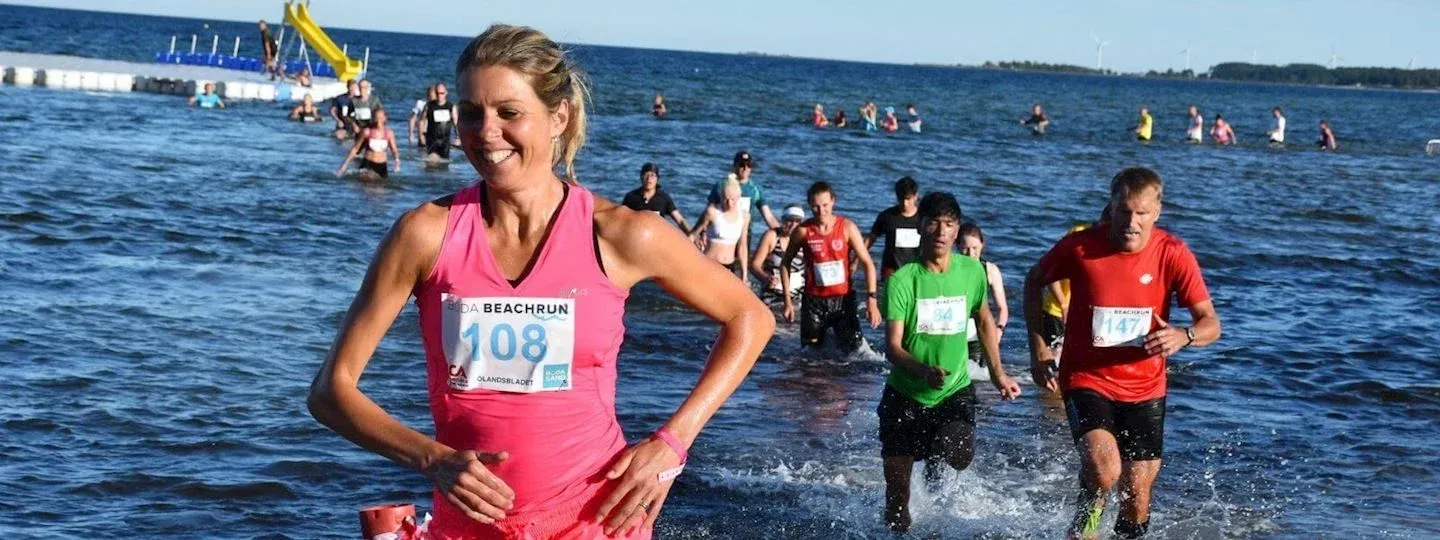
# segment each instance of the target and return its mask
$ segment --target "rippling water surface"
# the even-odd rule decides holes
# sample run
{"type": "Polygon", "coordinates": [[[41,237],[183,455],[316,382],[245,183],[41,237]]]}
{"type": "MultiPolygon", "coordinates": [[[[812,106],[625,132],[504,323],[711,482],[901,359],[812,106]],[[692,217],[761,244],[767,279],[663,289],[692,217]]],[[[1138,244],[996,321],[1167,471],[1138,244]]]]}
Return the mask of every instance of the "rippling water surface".
{"type": "MultiPolygon", "coordinates": [[[[776,205],[800,201],[809,182],[826,179],[839,186],[839,211],[866,224],[889,202],[890,183],[903,174],[959,195],[967,215],[986,227],[990,255],[1005,271],[1014,323],[1002,346],[1008,370],[1028,385],[1020,401],[1003,403],[983,385],[975,465],[916,502],[916,537],[1050,538],[1064,530],[1077,464],[1059,404],[1029,387],[1019,309],[1022,274],[1070,223],[1098,213],[1108,178],[1125,165],[1151,165],[1168,180],[1163,226],[1186,238],[1200,259],[1226,331],[1221,343],[1172,358],[1166,461],[1154,502],[1154,535],[1161,538],[1272,537],[1433,537],[1440,533],[1440,368],[1434,339],[1440,324],[1440,158],[1423,155],[1424,140],[1440,137],[1438,94],[1084,77],[847,63],[581,46],[575,53],[594,78],[596,115],[578,167],[585,185],[616,200],[633,185],[642,161],[666,166],[665,186],[692,219],[737,148],[750,148],[760,160],[756,175],[776,205]],[[916,102],[926,118],[927,133],[881,136],[803,126],[813,102],[854,110],[872,97],[882,106],[916,102]],[[1185,106],[1232,119],[1243,145],[1224,149],[1181,145],[1185,106]],[[1289,110],[1293,147],[1273,150],[1258,144],[1274,104],[1289,110]],[[1156,113],[1157,142],[1140,146],[1124,133],[1140,103],[1156,113]],[[1056,120],[1045,139],[1031,139],[1015,122],[1038,100],[1056,120]],[[1327,155],[1307,146],[1321,117],[1334,123],[1343,151],[1327,155]],[[660,122],[646,115],[652,93],[664,91],[674,114],[660,122]]],[[[468,165],[428,172],[407,152],[404,172],[379,185],[332,177],[344,151],[318,127],[287,123],[278,104],[238,103],[223,112],[186,109],[178,97],[0,88],[0,531],[17,536],[353,537],[357,507],[383,501],[430,502],[425,479],[357,448],[315,423],[303,409],[306,391],[378,241],[399,213],[473,181],[468,165]]],[[[880,356],[801,353],[796,328],[782,326],[752,375],[701,436],[659,526],[664,538],[865,538],[886,536],[879,518],[883,488],[874,410],[888,366],[880,356]]],[[[633,438],[664,422],[696,377],[716,327],[645,283],[631,295],[621,365],[619,416],[633,438]]],[[[176,34],[214,31],[251,38],[252,25],[0,7],[0,49],[144,60],[176,34]]],[[[378,92],[392,108],[407,109],[427,82],[445,77],[465,39],[335,30],[336,40],[370,46],[378,92]]],[[[429,430],[415,312],[408,307],[371,363],[362,387],[392,414],[429,430]]]]}

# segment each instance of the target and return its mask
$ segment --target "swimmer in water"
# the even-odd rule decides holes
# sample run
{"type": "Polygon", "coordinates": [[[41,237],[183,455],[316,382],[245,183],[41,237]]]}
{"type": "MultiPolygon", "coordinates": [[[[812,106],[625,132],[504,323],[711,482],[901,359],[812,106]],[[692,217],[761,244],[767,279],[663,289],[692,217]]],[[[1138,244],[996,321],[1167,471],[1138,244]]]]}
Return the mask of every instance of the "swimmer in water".
{"type": "Polygon", "coordinates": [[[1230,145],[1235,144],[1236,140],[1235,134],[1232,127],[1221,115],[1217,113],[1214,120],[1211,130],[1211,136],[1216,145],[1230,145]]]}
{"type": "Polygon", "coordinates": [[[829,121],[825,114],[824,109],[822,104],[816,102],[812,114],[812,123],[815,128],[823,128],[829,126],[829,121]]]}
{"type": "Polygon", "coordinates": [[[885,110],[886,114],[885,118],[881,121],[881,127],[887,132],[897,132],[899,124],[895,112],[894,107],[886,107],[885,110]]]}
{"type": "Polygon", "coordinates": [[[833,120],[833,125],[838,128],[844,128],[848,126],[848,121],[845,114],[845,111],[842,109],[837,111],[836,115],[833,120]]]}
{"type": "Polygon", "coordinates": [[[305,123],[317,122],[321,120],[316,107],[310,94],[306,93],[302,99],[302,103],[291,109],[288,119],[305,123]]]}
{"type": "Polygon", "coordinates": [[[1043,136],[1050,122],[1050,120],[1040,104],[1033,104],[1030,117],[1020,121],[1021,124],[1030,126],[1033,134],[1037,136],[1043,136]]]}
{"type": "Polygon", "coordinates": [[[1319,124],[1320,128],[1320,138],[1317,142],[1317,146],[1322,150],[1333,151],[1338,150],[1338,143],[1334,134],[1327,120],[1322,119],[1319,124]]]}
{"type": "Polygon", "coordinates": [[[193,96],[187,101],[190,106],[198,105],[201,108],[226,108],[225,104],[215,90],[215,84],[210,82],[206,82],[203,88],[203,93],[193,96]]]}
{"type": "Polygon", "coordinates": [[[668,112],[667,107],[666,107],[663,94],[657,93],[654,98],[652,109],[652,115],[657,118],[665,116],[668,112]]]}
{"type": "Polygon", "coordinates": [[[923,121],[915,106],[912,104],[907,104],[907,112],[908,116],[907,125],[912,132],[919,133],[922,131],[922,127],[923,121]]]}
{"type": "Polygon", "coordinates": [[[874,101],[868,101],[860,110],[864,131],[870,132],[878,130],[877,113],[878,115],[877,106],[874,101]]]}
{"type": "Polygon", "coordinates": [[[1186,132],[1186,141],[1193,144],[1200,144],[1203,140],[1203,117],[1199,112],[1197,107],[1192,105],[1188,110],[1189,126],[1186,132]]]}
{"type": "Polygon", "coordinates": [[[990,377],[1002,400],[1011,400],[1022,394],[1019,385],[1005,373],[1000,357],[999,332],[987,302],[987,272],[980,261],[954,252],[962,221],[961,209],[952,194],[932,191],[919,204],[923,243],[921,258],[907,264],[887,279],[886,324],[887,360],[892,364],[877,410],[886,491],[884,519],[893,532],[906,532],[912,524],[909,508],[911,474],[916,460],[924,460],[924,480],[932,486],[939,484],[944,467],[959,471],[967,469],[973,460],[977,399],[968,364],[967,321],[974,321],[990,377]]]}
{"type": "Polygon", "coordinates": [[[1283,145],[1285,140],[1286,119],[1281,108],[1277,106],[1272,109],[1272,116],[1274,120],[1274,127],[1267,132],[1270,144],[1275,145],[1283,145]]]}
{"type": "Polygon", "coordinates": [[[1140,109],[1138,124],[1133,130],[1138,140],[1147,142],[1151,140],[1153,127],[1153,119],[1149,112],[1147,107],[1142,106],[1140,109]]]}
{"type": "Polygon", "coordinates": [[[393,131],[386,125],[387,116],[383,108],[374,112],[371,127],[362,129],[356,142],[352,147],[341,166],[336,172],[337,177],[343,176],[353,159],[364,150],[360,166],[362,174],[368,172],[379,178],[388,178],[387,164],[388,160],[387,155],[394,155],[394,172],[400,172],[400,158],[393,131]]]}

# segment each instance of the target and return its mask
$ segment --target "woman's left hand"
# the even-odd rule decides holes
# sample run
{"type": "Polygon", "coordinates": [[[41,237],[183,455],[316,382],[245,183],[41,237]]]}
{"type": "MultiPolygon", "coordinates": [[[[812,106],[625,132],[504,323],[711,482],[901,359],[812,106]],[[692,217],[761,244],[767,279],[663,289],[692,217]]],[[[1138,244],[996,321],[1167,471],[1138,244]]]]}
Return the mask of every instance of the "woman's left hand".
{"type": "Polygon", "coordinates": [[[614,482],[614,488],[602,503],[596,520],[603,523],[607,535],[632,531],[636,526],[652,527],[675,480],[659,483],[659,473],[680,466],[680,457],[663,441],[653,437],[628,448],[618,457],[606,473],[606,479],[614,482]]]}

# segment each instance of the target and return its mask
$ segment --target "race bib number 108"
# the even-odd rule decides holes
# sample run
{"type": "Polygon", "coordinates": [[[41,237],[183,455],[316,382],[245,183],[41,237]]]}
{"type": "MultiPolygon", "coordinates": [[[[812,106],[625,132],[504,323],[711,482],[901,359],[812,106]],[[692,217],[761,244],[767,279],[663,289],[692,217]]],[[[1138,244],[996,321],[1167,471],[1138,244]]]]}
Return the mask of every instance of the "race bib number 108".
{"type": "Polygon", "coordinates": [[[573,299],[541,298],[463,298],[446,293],[441,295],[443,344],[448,366],[447,386],[456,390],[473,390],[480,389],[526,393],[570,390],[572,383],[571,378],[574,347],[575,308],[573,299]]]}

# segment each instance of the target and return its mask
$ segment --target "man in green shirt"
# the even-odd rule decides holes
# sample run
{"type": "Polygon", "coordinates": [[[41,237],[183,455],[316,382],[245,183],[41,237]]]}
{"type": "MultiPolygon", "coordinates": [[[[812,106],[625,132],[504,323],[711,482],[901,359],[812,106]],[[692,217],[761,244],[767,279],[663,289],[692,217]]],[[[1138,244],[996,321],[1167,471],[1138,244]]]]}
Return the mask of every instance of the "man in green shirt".
{"type": "Polygon", "coordinates": [[[894,532],[908,531],[911,521],[908,507],[911,471],[916,460],[925,460],[926,481],[938,483],[942,462],[959,471],[968,467],[973,456],[976,396],[968,372],[967,321],[974,317],[991,379],[1003,399],[1014,399],[1021,389],[1004,371],[999,356],[999,334],[986,300],[987,288],[986,272],[979,261],[954,252],[962,214],[956,199],[948,193],[929,193],[919,204],[921,244],[919,258],[903,266],[888,278],[886,310],[888,357],[893,366],[877,411],[886,485],[885,521],[894,532]]]}

